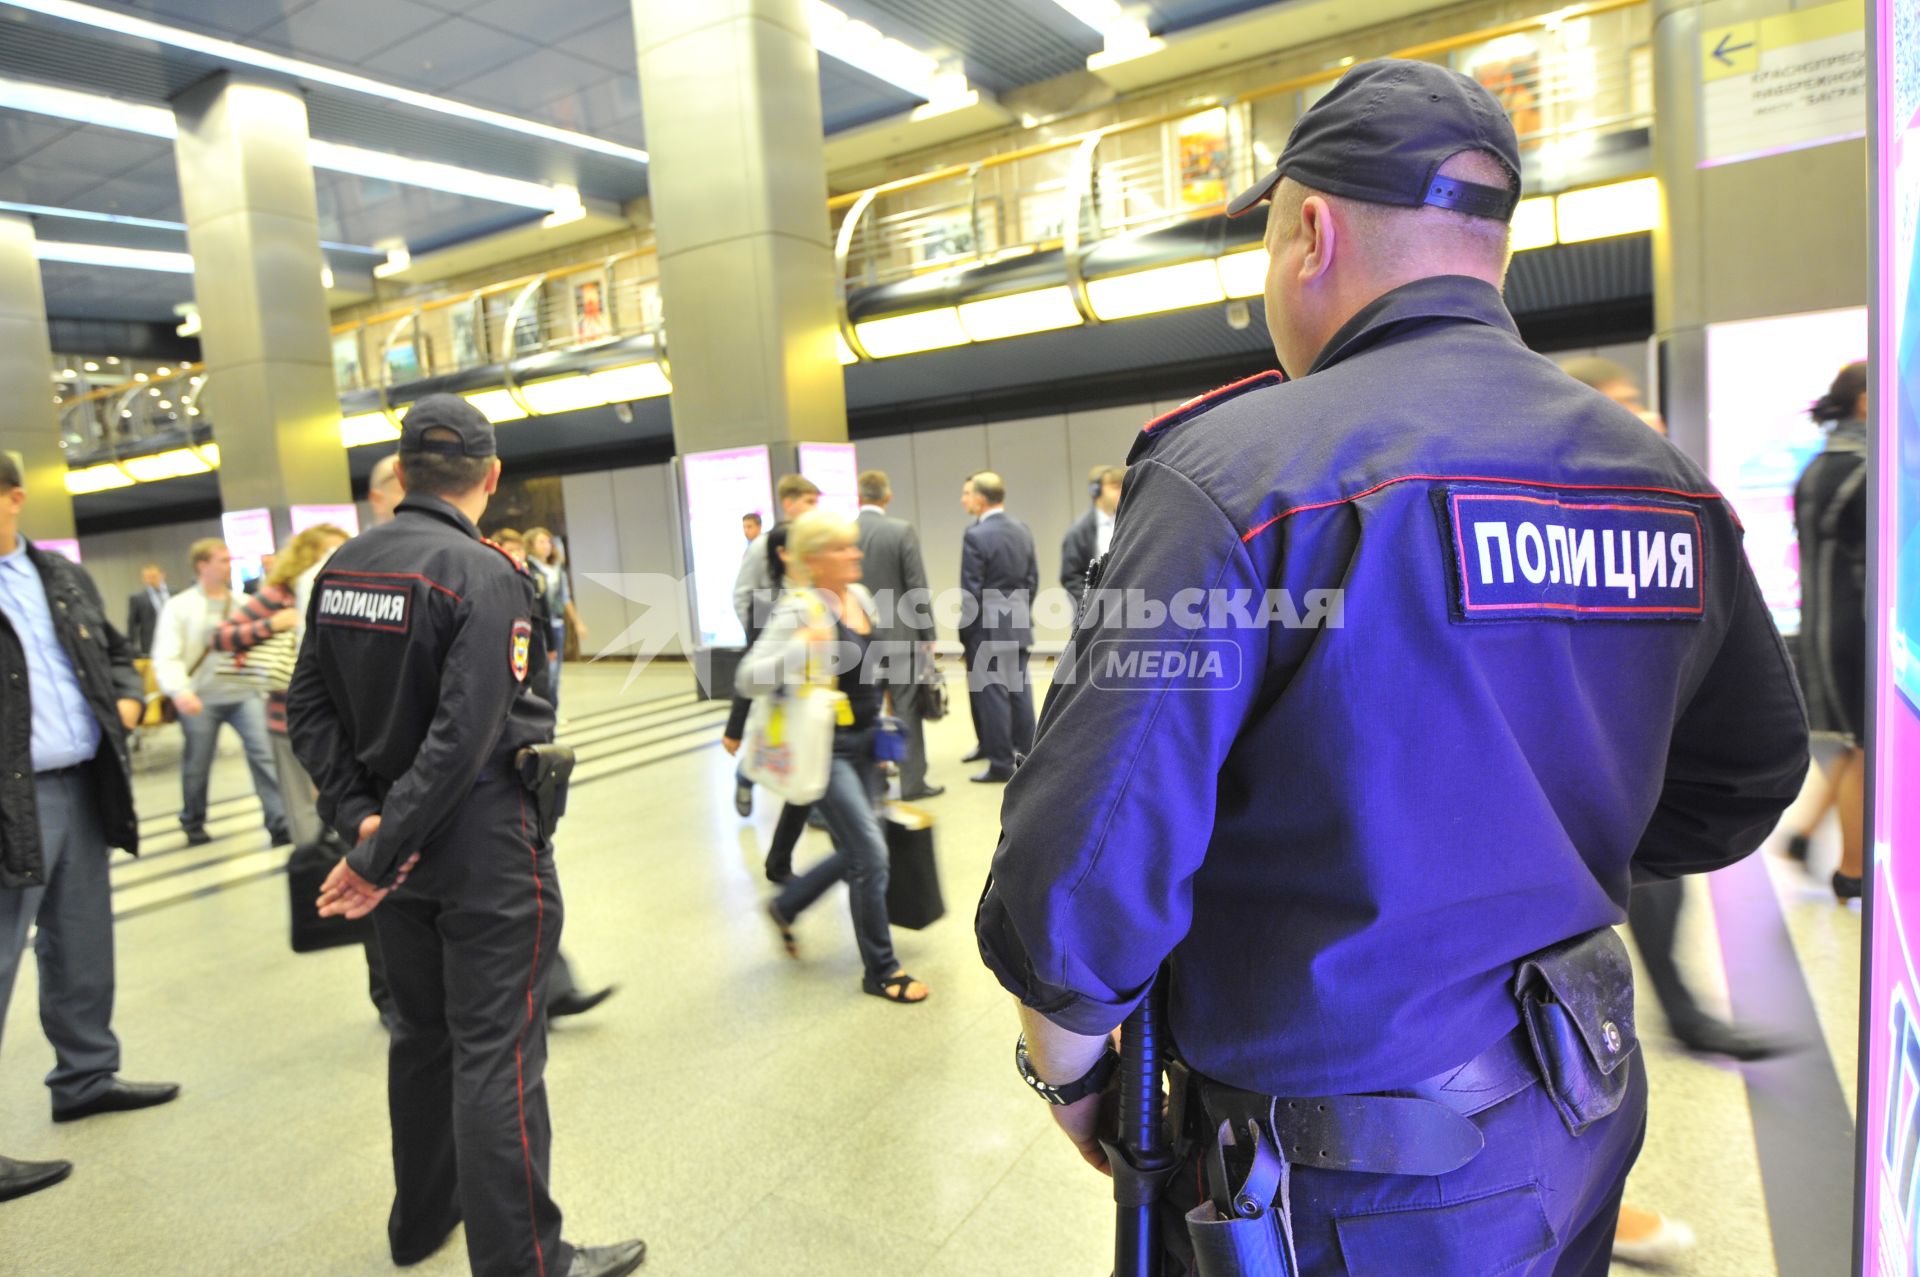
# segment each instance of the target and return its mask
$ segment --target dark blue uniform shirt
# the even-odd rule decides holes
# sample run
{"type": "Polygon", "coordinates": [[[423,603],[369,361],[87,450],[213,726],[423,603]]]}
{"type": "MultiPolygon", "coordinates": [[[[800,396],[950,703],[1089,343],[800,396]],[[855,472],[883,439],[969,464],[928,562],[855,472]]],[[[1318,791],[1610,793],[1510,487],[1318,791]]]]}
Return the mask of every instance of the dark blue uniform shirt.
{"type": "Polygon", "coordinates": [[[554,712],[530,684],[530,673],[545,666],[548,635],[533,623],[535,601],[533,580],[502,549],[482,540],[472,522],[452,505],[433,497],[407,496],[393,520],[348,541],[325,563],[312,588],[305,639],[288,698],[289,735],[296,754],[315,782],[320,815],[353,846],[362,819],[378,811],[382,825],[347,857],[356,874],[382,886],[450,820],[490,764],[505,777],[519,748],[553,740],[554,712]]]}
{"type": "Polygon", "coordinates": [[[1291,1095],[1359,1093],[1410,1084],[1473,1057],[1517,1023],[1509,985],[1517,958],[1622,918],[1631,876],[1709,871],[1753,851],[1797,792],[1808,762],[1805,714],[1785,653],[1745,560],[1736,516],[1695,465],[1632,415],[1524,347],[1495,288],[1447,276],[1411,283],[1377,300],[1337,333],[1304,379],[1252,378],[1151,423],[1136,445],[1101,591],[1169,604],[1164,618],[1136,606],[1133,621],[1090,604],[1044,711],[1035,749],[1006,791],[1002,839],[976,923],[983,958],[1007,988],[1060,1025],[1090,1035],[1118,1025],[1169,956],[1171,1029],[1182,1057],[1206,1075],[1250,1090],[1291,1095]],[[1288,628],[1292,613],[1341,623],[1288,628]]]}

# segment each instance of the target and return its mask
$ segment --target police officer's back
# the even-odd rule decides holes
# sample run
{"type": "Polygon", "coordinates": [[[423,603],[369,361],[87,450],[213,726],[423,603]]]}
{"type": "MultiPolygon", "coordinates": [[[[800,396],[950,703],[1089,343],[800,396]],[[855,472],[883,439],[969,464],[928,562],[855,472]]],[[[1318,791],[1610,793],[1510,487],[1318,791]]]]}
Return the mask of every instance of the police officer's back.
{"type": "Polygon", "coordinates": [[[407,494],[394,519],[341,546],[320,573],[312,590],[307,637],[289,696],[289,727],[296,751],[320,790],[319,811],[353,848],[322,889],[321,912],[373,916],[396,1012],[389,1071],[396,1191],[388,1232],[393,1259],[403,1265],[425,1260],[464,1218],[470,1262],[476,1274],[617,1277],[642,1263],[644,1244],[576,1249],[560,1239],[561,1212],[548,1193],[549,1126],[544,1086],[548,976],[558,947],[563,914],[550,841],[552,786],[522,783],[528,767],[551,769],[552,708],[527,686],[545,636],[533,626],[534,586],[504,551],[481,540],[475,527],[500,474],[492,426],[456,396],[438,395],[417,402],[404,421],[398,461],[407,494]]]}
{"type": "MultiPolygon", "coordinates": [[[[1196,1080],[1187,1131],[1259,1119],[1299,1168],[1291,1189],[1303,1272],[1370,1271],[1472,1272],[1603,1273],[1620,1191],[1645,1114],[1624,952],[1615,936],[1632,875],[1704,872],[1751,852],[1797,792],[1807,761],[1804,715],[1783,652],[1744,558],[1737,519],[1695,466],[1629,414],[1523,347],[1499,293],[1520,162],[1510,122],[1480,86],[1426,63],[1382,62],[1358,67],[1300,121],[1274,175],[1235,202],[1238,210],[1272,197],[1267,319],[1286,370],[1231,386],[1151,423],[1137,443],[1099,592],[1173,604],[1160,614],[1088,604],[1031,756],[1008,790],[993,880],[976,924],[985,961],[1025,1005],[1032,1082],[1072,1088],[1167,960],[1171,1033],[1196,1080]],[[1567,1071],[1544,1089],[1532,1040],[1558,1033],[1567,1071]],[[1429,1206],[1481,1196],[1472,1218],[1429,1206]],[[1373,1104],[1385,1090],[1414,1106],[1373,1104]]],[[[1058,1112],[1090,1158],[1088,1100],[1058,1112]]]]}

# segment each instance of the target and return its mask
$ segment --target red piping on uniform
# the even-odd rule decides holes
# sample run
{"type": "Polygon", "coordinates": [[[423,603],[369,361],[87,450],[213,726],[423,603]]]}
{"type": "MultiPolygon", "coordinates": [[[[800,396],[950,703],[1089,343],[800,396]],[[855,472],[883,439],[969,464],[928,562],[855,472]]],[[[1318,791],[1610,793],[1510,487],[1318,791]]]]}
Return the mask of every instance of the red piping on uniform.
{"type": "Polygon", "coordinates": [[[1143,428],[1143,433],[1149,434],[1170,420],[1206,402],[1228,393],[1281,375],[1272,369],[1233,382],[1190,400],[1148,422],[1143,428]]]}
{"type": "MultiPolygon", "coordinates": [[[[535,941],[526,996],[526,1022],[516,1040],[515,1052],[518,1116],[529,1207],[529,1220],[532,1231],[540,1277],[545,1277],[544,1253],[540,1241],[532,1172],[530,1143],[526,1123],[523,1066],[523,1048],[526,1032],[532,1028],[534,1013],[534,991],[542,939],[544,907],[538,868],[538,851],[532,842],[527,842],[533,867],[536,907],[536,924],[535,941]]],[[[526,841],[525,796],[523,791],[519,797],[519,825],[522,839],[526,841]]]]}
{"type": "Polygon", "coordinates": [[[1407,482],[1461,482],[1486,483],[1577,491],[1645,492],[1699,500],[1724,500],[1722,494],[1715,492],[1693,492],[1650,486],[1606,484],[1572,484],[1500,477],[1412,474],[1384,480],[1358,493],[1335,499],[1293,507],[1254,527],[1242,536],[1243,543],[1247,543],[1272,526],[1296,514],[1333,507],[1363,499],[1388,487],[1407,482]]]}
{"type": "Polygon", "coordinates": [[[460,595],[447,587],[421,574],[415,573],[379,572],[329,568],[323,570],[327,575],[375,579],[417,580],[451,597],[457,602],[464,602],[460,595]]]}

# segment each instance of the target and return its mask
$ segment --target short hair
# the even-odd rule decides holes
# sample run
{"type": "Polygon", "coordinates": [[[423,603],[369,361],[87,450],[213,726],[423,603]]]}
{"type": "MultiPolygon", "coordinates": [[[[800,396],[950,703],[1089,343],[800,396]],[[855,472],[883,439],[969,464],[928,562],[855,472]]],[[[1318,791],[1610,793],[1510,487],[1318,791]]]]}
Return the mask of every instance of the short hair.
{"type": "MultiPolygon", "coordinates": [[[[1510,257],[1511,222],[1478,216],[1432,205],[1406,206],[1377,203],[1328,194],[1287,177],[1273,191],[1270,215],[1290,227],[1296,225],[1306,199],[1317,196],[1340,208],[1363,242],[1405,258],[1429,248],[1422,231],[1445,228],[1490,259],[1496,258],[1503,271],[1510,257]]],[[[1486,185],[1511,194],[1517,189],[1517,180],[1505,161],[1488,150],[1469,149],[1456,153],[1441,164],[1435,175],[1486,185]]]]}
{"type": "Polygon", "coordinates": [[[380,458],[375,464],[369,476],[368,489],[381,488],[397,485],[398,480],[397,465],[398,453],[390,453],[380,458]]]}
{"type": "Polygon", "coordinates": [[[157,571],[163,571],[160,564],[154,561],[149,560],[141,565],[140,571],[145,571],[149,569],[157,571]]]}
{"type": "Polygon", "coordinates": [[[1005,485],[1000,475],[991,471],[980,471],[971,477],[974,493],[990,505],[998,505],[1004,502],[1006,493],[1005,485]]]}
{"type": "Polygon", "coordinates": [[[884,503],[891,495],[890,479],[886,472],[879,470],[867,470],[858,476],[859,497],[862,503],[876,505],[884,503]]]}
{"type": "Polygon", "coordinates": [[[749,511],[741,516],[743,522],[751,520],[756,523],[764,523],[763,517],[759,511],[749,511]]]}
{"type": "Polygon", "coordinates": [[[499,546],[520,545],[524,548],[527,544],[526,539],[521,532],[509,527],[496,530],[487,538],[499,546]]]}
{"type": "MultiPolygon", "coordinates": [[[[466,494],[485,481],[495,457],[476,457],[425,450],[409,451],[403,448],[397,455],[405,473],[404,486],[410,493],[441,498],[466,494]]],[[[449,428],[435,426],[422,432],[421,443],[461,443],[461,435],[449,428]]]]}
{"type": "Polygon", "coordinates": [[[1561,362],[1560,367],[1566,374],[1590,388],[1598,390],[1621,381],[1637,385],[1636,379],[1629,370],[1617,362],[1597,356],[1577,356],[1561,362]]]}
{"type": "Polygon", "coordinates": [[[787,558],[787,574],[797,583],[804,586],[812,584],[812,575],[805,563],[807,559],[839,544],[858,544],[858,526],[843,515],[829,510],[817,509],[790,522],[787,526],[786,554],[787,558]]]}
{"type": "Polygon", "coordinates": [[[1109,484],[1122,484],[1127,469],[1123,466],[1104,466],[1097,468],[1095,475],[1095,481],[1103,487],[1109,484]]]}
{"type": "Polygon", "coordinates": [[[777,499],[784,504],[805,495],[819,495],[820,489],[814,482],[798,474],[787,474],[779,480],[776,490],[777,499]]]}
{"type": "Polygon", "coordinates": [[[0,492],[9,492],[24,486],[19,464],[10,452],[0,451],[0,492]]]}
{"type": "Polygon", "coordinates": [[[191,569],[196,572],[202,564],[227,548],[223,539],[218,537],[210,537],[197,540],[190,545],[188,557],[191,569]]]}

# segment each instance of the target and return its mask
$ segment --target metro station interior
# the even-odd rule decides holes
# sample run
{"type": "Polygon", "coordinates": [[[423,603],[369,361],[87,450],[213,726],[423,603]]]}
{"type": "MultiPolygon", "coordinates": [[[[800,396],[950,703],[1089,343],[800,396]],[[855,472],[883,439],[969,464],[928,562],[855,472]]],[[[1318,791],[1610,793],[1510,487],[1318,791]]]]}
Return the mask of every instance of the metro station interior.
{"type": "MultiPolygon", "coordinates": [[[[1868,720],[1851,736],[1815,728],[1806,789],[1753,854],[1677,888],[1651,965],[1641,918],[1631,927],[1649,1115],[1609,1271],[1705,1277],[1910,1277],[1920,1270],[1913,1165],[1911,994],[1900,863],[1920,863],[1920,827],[1899,824],[1920,765],[1896,751],[1920,693],[1890,593],[1916,555],[1907,487],[1920,440],[1879,424],[1906,391],[1900,334],[1915,201],[1898,145],[1920,99],[1920,7],[1901,0],[153,0],[149,0],[0,0],[0,444],[24,478],[20,536],[83,567],[146,689],[128,745],[140,854],[110,853],[109,1002],[127,1077],[180,1085],[153,1110],[51,1121],[46,914],[0,1009],[0,1155],[71,1168],[0,1203],[0,1272],[32,1277],[387,1273],[396,1174],[388,1112],[390,1028],[370,998],[362,940],[297,953],[296,844],[239,732],[217,732],[200,812],[178,810],[194,757],[164,666],[167,613],[220,544],[237,608],[311,525],[360,538],[392,514],[374,489],[416,403],[450,395],[493,425],[502,471],[477,530],[549,534],[557,740],[578,758],[554,847],[573,1003],[547,1008],[553,1190],[570,1243],[646,1238],[644,1273],[1060,1277],[1116,1271],[1114,1182],[1088,1167],[1011,1065],[1019,1008],[982,960],[973,917],[1001,841],[1004,785],[977,779],[963,626],[936,607],[932,638],[949,712],[924,721],[925,771],[893,780],[894,824],[930,833],[944,917],[892,930],[899,961],[933,993],[911,1009],[866,996],[838,887],[786,937],[763,864],[783,807],[737,778],[728,717],[747,632],[734,608],[745,516],[781,521],[776,482],[794,473],[846,520],[873,501],[862,476],[884,471],[885,514],[911,525],[932,595],[965,591],[975,477],[996,475],[1038,558],[1030,670],[1036,708],[1071,659],[1070,549],[1150,421],[1277,366],[1265,216],[1225,217],[1228,200],[1276,168],[1299,122],[1358,64],[1390,56],[1457,71],[1505,109],[1521,160],[1504,299],[1521,342],[1574,373],[1593,366],[1735,508],[1765,608],[1809,679],[1796,485],[1829,438],[1808,411],[1852,363],[1866,361],[1867,602],[1868,720]],[[1848,823],[1831,783],[1864,748],[1866,834],[1848,823]],[[1683,980],[1698,1019],[1679,1024],[1660,980],[1683,980]]],[[[1402,1252],[1394,1277],[1546,1271],[1487,1252],[1471,1270],[1402,1252]]],[[[1486,412],[1504,391],[1461,372],[1472,393],[1435,400],[1432,430],[1486,412]]],[[[417,1272],[481,1271],[458,1231],[417,1272]]],[[[814,865],[839,845],[831,829],[808,828],[795,858],[814,865]]]]}

